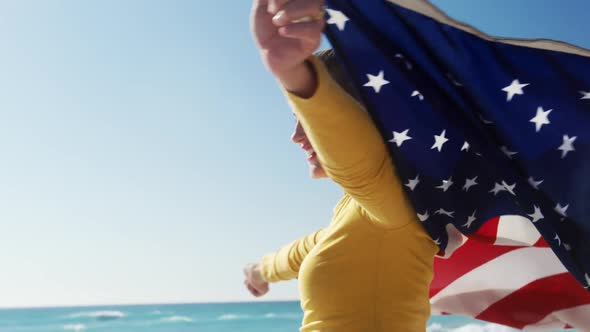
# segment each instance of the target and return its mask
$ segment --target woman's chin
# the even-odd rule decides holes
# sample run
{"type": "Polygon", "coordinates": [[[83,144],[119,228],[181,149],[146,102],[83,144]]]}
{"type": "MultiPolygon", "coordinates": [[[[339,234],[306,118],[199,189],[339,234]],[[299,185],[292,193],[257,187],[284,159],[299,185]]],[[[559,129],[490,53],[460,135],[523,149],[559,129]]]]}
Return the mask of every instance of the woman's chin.
{"type": "Polygon", "coordinates": [[[315,165],[310,165],[309,170],[310,177],[314,179],[326,178],[327,176],[325,172],[321,166],[315,165]]]}

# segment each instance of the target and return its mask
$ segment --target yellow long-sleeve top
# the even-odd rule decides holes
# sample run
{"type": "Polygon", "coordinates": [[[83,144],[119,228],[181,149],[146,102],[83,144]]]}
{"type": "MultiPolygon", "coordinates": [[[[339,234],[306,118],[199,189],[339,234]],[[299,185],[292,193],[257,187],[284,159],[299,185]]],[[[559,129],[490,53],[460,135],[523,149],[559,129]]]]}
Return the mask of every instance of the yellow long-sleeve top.
{"type": "Polygon", "coordinates": [[[433,271],[433,262],[437,247],[422,227],[412,207],[403,194],[402,186],[396,175],[384,141],[362,106],[346,93],[334,82],[321,61],[312,57],[311,62],[317,72],[318,88],[311,98],[305,99],[286,93],[293,110],[301,123],[327,175],[344,189],[345,195],[335,208],[333,218],[328,227],[285,246],[275,253],[264,256],[261,262],[263,278],[270,282],[298,278],[301,303],[304,314],[301,331],[341,332],[354,331],[380,332],[402,332],[425,331],[430,312],[428,293],[433,271]]]}

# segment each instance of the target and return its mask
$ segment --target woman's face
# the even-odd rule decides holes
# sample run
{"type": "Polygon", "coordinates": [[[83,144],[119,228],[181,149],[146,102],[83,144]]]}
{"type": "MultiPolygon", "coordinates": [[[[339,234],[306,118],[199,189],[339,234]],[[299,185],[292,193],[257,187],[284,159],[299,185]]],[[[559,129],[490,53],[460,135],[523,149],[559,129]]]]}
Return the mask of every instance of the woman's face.
{"type": "Polygon", "coordinates": [[[305,132],[302,127],[299,121],[297,120],[291,139],[294,143],[299,145],[305,152],[307,156],[307,160],[309,167],[309,173],[312,178],[323,178],[327,176],[317,157],[317,155],[307,137],[305,132]]]}

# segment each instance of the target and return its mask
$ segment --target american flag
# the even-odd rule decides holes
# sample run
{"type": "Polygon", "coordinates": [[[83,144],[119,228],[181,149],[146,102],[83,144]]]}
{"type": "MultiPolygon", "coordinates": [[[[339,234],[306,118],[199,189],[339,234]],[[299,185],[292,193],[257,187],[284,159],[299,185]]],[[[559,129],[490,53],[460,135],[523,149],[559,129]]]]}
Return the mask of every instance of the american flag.
{"type": "Polygon", "coordinates": [[[560,42],[545,40],[517,40],[492,38],[467,25],[455,21],[424,0],[326,0],[327,35],[388,145],[399,176],[421,222],[441,249],[435,263],[435,277],[431,286],[432,312],[466,315],[527,330],[573,327],[590,331],[590,143],[590,51],[560,42]]]}

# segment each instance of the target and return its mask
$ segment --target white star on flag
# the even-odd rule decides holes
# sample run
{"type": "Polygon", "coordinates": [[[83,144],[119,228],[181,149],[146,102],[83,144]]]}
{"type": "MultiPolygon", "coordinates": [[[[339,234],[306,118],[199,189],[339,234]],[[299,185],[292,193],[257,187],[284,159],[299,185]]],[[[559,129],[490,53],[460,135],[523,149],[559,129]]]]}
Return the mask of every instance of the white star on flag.
{"type": "Polygon", "coordinates": [[[575,151],[575,149],[573,146],[574,141],[578,138],[576,137],[571,137],[571,139],[568,135],[564,135],[563,138],[563,144],[557,149],[562,151],[562,159],[565,158],[568,153],[568,152],[575,151]]]}
{"type": "Polygon", "coordinates": [[[479,114],[479,117],[481,121],[485,124],[492,124],[495,122],[485,119],[482,114],[479,114]]]}
{"type": "Polygon", "coordinates": [[[412,191],[414,191],[416,187],[419,183],[420,182],[419,175],[417,175],[415,179],[411,179],[407,184],[404,185],[407,186],[412,191]]]}
{"type": "Polygon", "coordinates": [[[349,21],[349,18],[340,11],[335,10],[327,8],[326,7],[326,11],[330,17],[327,21],[327,24],[335,24],[338,28],[340,31],[344,31],[346,24],[347,21],[349,21]]]}
{"type": "Polygon", "coordinates": [[[435,144],[430,148],[433,149],[437,148],[439,152],[441,152],[444,144],[449,141],[445,136],[446,132],[446,130],[442,130],[444,131],[440,134],[442,135],[435,135],[435,144]]]}
{"type": "Polygon", "coordinates": [[[518,154],[518,152],[513,152],[509,150],[506,146],[502,146],[501,149],[504,154],[509,158],[512,159],[512,156],[518,154]]]}
{"type": "Polygon", "coordinates": [[[539,185],[541,185],[544,181],[545,180],[537,181],[532,177],[529,177],[528,181],[531,186],[537,190],[539,190],[539,185]]]}
{"type": "Polygon", "coordinates": [[[569,209],[569,204],[566,205],[562,207],[561,204],[558,203],[555,208],[555,211],[563,217],[567,217],[567,214],[566,214],[568,207],[569,209]]]}
{"type": "Polygon", "coordinates": [[[413,68],[413,64],[408,61],[407,61],[403,55],[399,53],[396,53],[394,57],[398,58],[403,60],[408,70],[412,70],[413,68]]]}
{"type": "Polygon", "coordinates": [[[424,214],[421,214],[417,213],[417,215],[420,221],[423,222],[424,222],[429,219],[430,216],[427,210],[424,214]]]}
{"type": "Polygon", "coordinates": [[[536,128],[536,132],[539,132],[542,126],[550,123],[548,116],[553,110],[544,111],[542,107],[538,107],[537,112],[535,117],[529,121],[535,123],[536,128]]]}
{"type": "Polygon", "coordinates": [[[404,130],[406,131],[400,132],[393,132],[393,138],[388,142],[397,143],[395,144],[399,147],[401,147],[404,142],[408,140],[412,139],[412,137],[408,136],[409,129],[404,130]]]}
{"type": "Polygon", "coordinates": [[[503,92],[504,90],[507,94],[507,101],[510,102],[516,94],[517,95],[523,95],[524,93],[522,89],[523,88],[529,85],[528,83],[524,84],[521,84],[518,79],[515,79],[510,85],[502,89],[503,92]]]}
{"type": "Polygon", "coordinates": [[[451,73],[447,73],[447,76],[455,86],[463,86],[463,84],[462,84],[456,80],[455,79],[451,73]]]}
{"type": "Polygon", "coordinates": [[[420,101],[424,100],[424,98],[422,94],[417,90],[415,90],[414,92],[413,90],[411,97],[416,97],[417,95],[420,101]]]}
{"type": "Polygon", "coordinates": [[[558,242],[558,246],[561,246],[561,240],[559,236],[557,235],[559,234],[556,234],[554,240],[557,240],[558,242]]]}
{"type": "Polygon", "coordinates": [[[511,186],[509,185],[504,181],[502,181],[502,185],[504,186],[506,190],[514,196],[516,196],[515,192],[514,191],[516,184],[516,183],[511,186]]]}
{"type": "Polygon", "coordinates": [[[544,218],[544,217],[539,207],[538,206],[534,206],[534,210],[533,214],[529,214],[527,215],[534,219],[531,221],[536,222],[544,218]]]}
{"type": "Polygon", "coordinates": [[[369,81],[363,86],[367,87],[371,87],[376,91],[374,92],[379,93],[382,87],[390,83],[389,81],[385,80],[384,76],[384,72],[385,71],[381,70],[378,75],[367,74],[369,81]]]}
{"type": "Polygon", "coordinates": [[[451,176],[448,180],[444,180],[442,181],[442,185],[435,188],[437,188],[441,189],[445,192],[453,185],[452,178],[451,176]]]}
{"type": "Polygon", "coordinates": [[[472,224],[476,219],[475,217],[476,211],[474,211],[472,215],[468,217],[468,221],[462,226],[469,228],[470,228],[472,224]]]}
{"type": "Polygon", "coordinates": [[[461,149],[461,151],[469,151],[470,147],[470,144],[466,141],[465,141],[461,149]]]}
{"type": "Polygon", "coordinates": [[[590,92],[582,91],[579,92],[584,96],[580,99],[584,100],[585,99],[590,99],[590,92]]]}
{"type": "Polygon", "coordinates": [[[463,188],[464,191],[468,191],[471,187],[477,185],[478,183],[476,181],[478,177],[477,176],[472,179],[466,179],[466,182],[463,188]]]}
{"type": "Polygon", "coordinates": [[[455,211],[446,211],[445,209],[441,208],[439,210],[435,211],[435,214],[441,215],[445,215],[451,218],[453,218],[453,213],[454,215],[455,211]]]}
{"type": "Polygon", "coordinates": [[[502,184],[496,182],[495,185],[495,187],[491,190],[489,192],[494,194],[495,197],[500,191],[507,191],[507,188],[502,184]]]}

